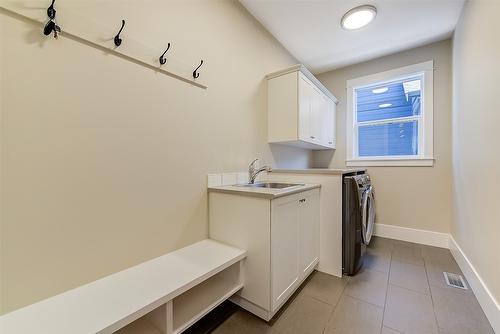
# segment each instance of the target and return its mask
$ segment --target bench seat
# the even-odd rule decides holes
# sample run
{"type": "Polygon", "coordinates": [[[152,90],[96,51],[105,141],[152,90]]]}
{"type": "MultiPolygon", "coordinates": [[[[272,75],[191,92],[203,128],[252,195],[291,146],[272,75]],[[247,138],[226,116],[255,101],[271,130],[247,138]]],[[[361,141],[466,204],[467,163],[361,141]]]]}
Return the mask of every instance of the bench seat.
{"type": "Polygon", "coordinates": [[[242,287],[239,271],[239,261],[246,257],[245,251],[208,239],[196,243],[87,284],[4,315],[0,317],[0,333],[13,334],[67,334],[112,333],[140,318],[152,312],[151,320],[160,333],[180,333],[198,319],[242,287]],[[188,292],[199,284],[200,287],[188,292]],[[179,308],[178,317],[175,308],[179,308]]]}

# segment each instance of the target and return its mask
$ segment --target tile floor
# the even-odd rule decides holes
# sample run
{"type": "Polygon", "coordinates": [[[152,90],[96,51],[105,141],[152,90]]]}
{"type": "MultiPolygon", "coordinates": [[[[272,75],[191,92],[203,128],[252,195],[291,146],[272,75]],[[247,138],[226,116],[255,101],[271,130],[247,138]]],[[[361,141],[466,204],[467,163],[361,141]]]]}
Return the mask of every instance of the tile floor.
{"type": "Polygon", "coordinates": [[[222,334],[234,333],[307,334],[372,334],[414,333],[419,334],[435,333],[446,334],[483,334],[494,333],[472,291],[448,287],[444,280],[443,271],[461,273],[449,250],[375,237],[368,249],[364,267],[356,276],[339,278],[318,272],[313,273],[310,277],[273,320],[267,323],[229,302],[222,305],[200,322],[205,322],[205,330],[200,326],[195,326],[188,332],[222,334]]]}

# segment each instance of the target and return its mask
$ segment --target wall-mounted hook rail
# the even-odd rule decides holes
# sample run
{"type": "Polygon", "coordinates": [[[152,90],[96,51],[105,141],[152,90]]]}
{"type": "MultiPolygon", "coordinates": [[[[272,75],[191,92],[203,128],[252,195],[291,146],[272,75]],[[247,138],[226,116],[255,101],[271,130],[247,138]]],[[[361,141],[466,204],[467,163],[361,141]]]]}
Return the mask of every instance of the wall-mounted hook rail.
{"type": "Polygon", "coordinates": [[[201,75],[197,72],[198,70],[203,64],[203,60],[201,60],[200,64],[193,72],[193,78],[195,78],[195,79],[199,77],[201,75]]]}
{"type": "MultiPolygon", "coordinates": [[[[87,10],[81,11],[66,5],[63,12],[58,9],[57,17],[63,14],[66,23],[64,29],[59,35],[86,46],[91,47],[143,67],[155,73],[160,73],[198,88],[204,89],[208,88],[202,77],[198,78],[200,66],[193,72],[193,62],[185,62],[174,55],[169,49],[163,56],[168,61],[168,66],[159,66],[159,49],[148,46],[128,35],[124,37],[119,33],[117,37],[126,39],[126,47],[117,47],[110,41],[109,32],[114,28],[94,20],[87,10]]],[[[19,19],[27,19],[37,24],[41,30],[49,35],[54,33],[54,29],[61,30],[57,25],[56,19],[52,20],[45,16],[47,6],[41,7],[42,15],[31,7],[19,5],[19,0],[0,0],[1,11],[5,11],[19,19]]],[[[53,0],[40,0],[50,5],[53,0]]],[[[61,2],[53,1],[53,9],[61,2]]]]}
{"type": "Polygon", "coordinates": [[[55,0],[52,0],[52,1],[51,5],[47,8],[47,14],[50,20],[51,18],[51,20],[55,19],[56,13],[56,11],[54,7],[55,0]]]}
{"type": "Polygon", "coordinates": [[[161,65],[164,65],[166,62],[166,58],[164,58],[164,57],[166,53],[169,49],[171,45],[169,42],[167,48],[159,58],[159,61],[161,65]]]}
{"type": "Polygon", "coordinates": [[[114,43],[117,47],[121,45],[122,39],[121,40],[120,35],[123,29],[125,24],[125,20],[122,19],[122,24],[120,29],[118,33],[114,38],[114,43]]]}

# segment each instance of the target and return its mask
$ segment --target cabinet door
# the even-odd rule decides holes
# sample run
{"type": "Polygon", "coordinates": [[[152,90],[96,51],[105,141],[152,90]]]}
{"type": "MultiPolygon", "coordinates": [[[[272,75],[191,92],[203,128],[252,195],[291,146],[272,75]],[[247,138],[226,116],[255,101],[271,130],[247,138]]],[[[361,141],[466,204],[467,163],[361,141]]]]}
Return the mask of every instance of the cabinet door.
{"type": "Polygon", "coordinates": [[[274,311],[290,296],[299,282],[298,246],[298,200],[296,196],[291,196],[273,200],[272,208],[271,229],[271,263],[272,311],[274,311]]]}
{"type": "Polygon", "coordinates": [[[305,193],[305,195],[299,199],[299,206],[298,210],[299,214],[299,255],[300,277],[303,278],[308,275],[312,271],[319,260],[319,225],[320,217],[319,190],[305,193]]]}
{"type": "Polygon", "coordinates": [[[323,144],[323,137],[322,129],[324,126],[324,113],[326,106],[323,93],[316,87],[312,87],[311,92],[311,102],[310,121],[309,136],[311,142],[319,144],[323,144]]]}
{"type": "Polygon", "coordinates": [[[298,120],[299,124],[298,129],[298,138],[305,141],[311,141],[310,134],[310,124],[312,101],[312,90],[311,83],[301,74],[299,74],[298,81],[298,88],[299,92],[298,96],[299,110],[298,120]]]}
{"type": "Polygon", "coordinates": [[[324,145],[332,148],[335,148],[335,143],[336,121],[336,106],[334,101],[326,97],[325,96],[326,100],[325,104],[324,125],[323,129],[324,133],[324,145]]]}

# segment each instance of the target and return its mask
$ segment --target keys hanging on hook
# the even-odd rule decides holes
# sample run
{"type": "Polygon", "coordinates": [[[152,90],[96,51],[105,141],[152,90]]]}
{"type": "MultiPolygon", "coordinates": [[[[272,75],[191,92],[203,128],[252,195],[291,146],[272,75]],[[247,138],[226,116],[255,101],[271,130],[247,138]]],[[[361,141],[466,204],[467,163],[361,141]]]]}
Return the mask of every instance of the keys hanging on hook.
{"type": "Polygon", "coordinates": [[[58,36],[61,31],[60,25],[59,27],[56,23],[53,29],[53,35],[55,39],[58,39],[58,36]]]}
{"type": "Polygon", "coordinates": [[[52,0],[52,1],[51,5],[47,8],[47,14],[50,20],[51,18],[51,20],[55,19],[56,13],[56,11],[54,7],[55,0],[52,0]]]}
{"type": "Polygon", "coordinates": [[[193,72],[193,78],[195,78],[195,79],[199,77],[201,75],[197,72],[198,70],[203,64],[203,60],[201,60],[200,64],[193,72]]]}
{"type": "Polygon", "coordinates": [[[48,36],[49,35],[53,33],[55,39],[59,38],[58,37],[58,35],[61,31],[61,28],[52,20],[50,20],[45,26],[43,31],[44,35],[48,36]]]}
{"type": "Polygon", "coordinates": [[[125,20],[122,19],[122,25],[118,33],[114,38],[114,43],[116,47],[117,45],[117,47],[121,45],[122,39],[120,37],[120,33],[121,33],[123,29],[125,24],[125,20]]]}
{"type": "Polygon", "coordinates": [[[167,48],[164,52],[159,58],[159,61],[161,65],[164,65],[166,62],[166,58],[164,58],[164,57],[166,53],[169,49],[171,45],[169,42],[167,48]]]}
{"type": "Polygon", "coordinates": [[[47,8],[47,14],[49,18],[49,20],[45,26],[43,30],[44,35],[48,36],[49,35],[53,33],[54,38],[57,39],[58,35],[61,31],[61,27],[56,23],[55,19],[56,15],[56,11],[54,7],[55,0],[52,0],[52,1],[51,5],[47,8]]]}
{"type": "Polygon", "coordinates": [[[58,36],[61,31],[60,25],[59,27],[56,23],[53,30],[53,32],[54,38],[57,39],[58,39],[58,36]]]}

